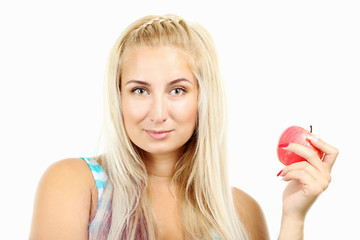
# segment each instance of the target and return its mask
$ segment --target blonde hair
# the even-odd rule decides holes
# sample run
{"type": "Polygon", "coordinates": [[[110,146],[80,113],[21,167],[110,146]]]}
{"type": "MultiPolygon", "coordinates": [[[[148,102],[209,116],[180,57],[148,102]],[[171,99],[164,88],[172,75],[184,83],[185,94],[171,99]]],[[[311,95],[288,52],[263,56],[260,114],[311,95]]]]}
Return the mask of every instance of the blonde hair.
{"type": "Polygon", "coordinates": [[[208,32],[198,24],[188,23],[176,15],[166,15],[164,16],[147,16],[136,21],[127,28],[118,39],[113,47],[109,58],[105,82],[104,94],[105,98],[105,110],[103,138],[104,153],[102,157],[102,165],[108,176],[109,180],[99,203],[96,214],[90,225],[89,232],[90,239],[145,239],[154,240],[160,238],[156,225],[155,215],[151,206],[147,170],[142,159],[142,150],[133,144],[127,136],[122,119],[120,82],[125,50],[139,46],[173,46],[184,50],[189,56],[189,63],[198,82],[199,91],[198,100],[197,126],[193,135],[186,144],[185,151],[183,155],[176,164],[173,179],[173,183],[179,186],[180,196],[177,200],[181,210],[186,239],[214,239],[214,232],[223,240],[247,239],[247,234],[236,212],[228,179],[227,164],[226,134],[227,130],[227,109],[223,83],[220,77],[218,64],[214,44],[208,32]]]}

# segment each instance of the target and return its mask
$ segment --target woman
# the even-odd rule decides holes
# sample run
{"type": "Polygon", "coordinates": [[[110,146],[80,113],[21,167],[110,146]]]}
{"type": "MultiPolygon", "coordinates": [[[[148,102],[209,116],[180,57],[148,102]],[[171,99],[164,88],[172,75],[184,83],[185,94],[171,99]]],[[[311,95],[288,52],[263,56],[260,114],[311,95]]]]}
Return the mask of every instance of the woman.
{"type": "MultiPolygon", "coordinates": [[[[55,163],[45,173],[39,185],[35,205],[30,239],[220,239],[233,240],[244,239],[269,239],[268,232],[262,211],[256,201],[239,189],[229,187],[226,157],[226,106],[222,82],[220,78],[214,45],[209,34],[200,25],[188,23],[174,15],[160,16],[147,16],[131,24],[120,37],[111,51],[106,79],[105,90],[104,154],[96,158],[68,159],[55,163]]],[[[319,194],[327,187],[330,181],[330,171],[338,153],[336,149],[314,136],[310,141],[327,155],[322,162],[311,149],[292,143],[283,148],[305,157],[308,161],[285,167],[280,175],[287,181],[291,181],[284,193],[283,214],[279,239],[302,239],[304,221],[306,213],[319,194]]]]}

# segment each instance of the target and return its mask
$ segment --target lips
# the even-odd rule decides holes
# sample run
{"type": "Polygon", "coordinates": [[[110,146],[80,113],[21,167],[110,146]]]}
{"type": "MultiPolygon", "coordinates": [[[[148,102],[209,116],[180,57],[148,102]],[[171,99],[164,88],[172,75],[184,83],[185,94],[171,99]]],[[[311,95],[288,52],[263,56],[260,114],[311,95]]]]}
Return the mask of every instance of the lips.
{"type": "Polygon", "coordinates": [[[151,137],[158,140],[166,138],[173,130],[165,131],[167,130],[145,130],[149,135],[151,137]]]}

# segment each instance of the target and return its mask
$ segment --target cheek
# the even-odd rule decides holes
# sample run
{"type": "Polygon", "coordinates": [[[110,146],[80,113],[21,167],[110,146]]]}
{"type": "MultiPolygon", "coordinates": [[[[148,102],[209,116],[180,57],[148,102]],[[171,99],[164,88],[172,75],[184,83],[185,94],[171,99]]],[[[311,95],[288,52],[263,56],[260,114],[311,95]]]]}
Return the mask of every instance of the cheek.
{"type": "Polygon", "coordinates": [[[126,101],[126,99],[125,98],[122,102],[122,113],[125,125],[126,126],[130,126],[137,123],[142,121],[146,115],[145,106],[144,104],[140,104],[133,101],[126,101]]]}
{"type": "Polygon", "coordinates": [[[196,99],[188,99],[187,101],[176,103],[170,108],[172,111],[172,115],[175,121],[182,122],[182,123],[195,126],[197,115],[197,103],[196,99]]]}

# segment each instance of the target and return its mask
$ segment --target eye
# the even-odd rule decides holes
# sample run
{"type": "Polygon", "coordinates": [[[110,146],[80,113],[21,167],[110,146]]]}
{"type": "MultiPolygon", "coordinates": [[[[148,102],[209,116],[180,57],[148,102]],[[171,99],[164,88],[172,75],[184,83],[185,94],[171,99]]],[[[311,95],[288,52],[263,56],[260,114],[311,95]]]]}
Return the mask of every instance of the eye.
{"type": "Polygon", "coordinates": [[[142,88],[135,88],[130,91],[133,92],[134,92],[138,95],[144,95],[145,93],[146,91],[147,93],[146,89],[142,88]]]}
{"type": "Polygon", "coordinates": [[[182,95],[187,91],[185,89],[181,88],[176,88],[171,90],[171,94],[176,95],[182,95]]]}

